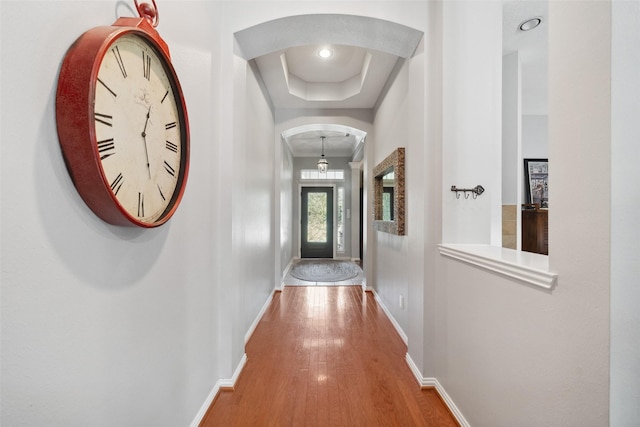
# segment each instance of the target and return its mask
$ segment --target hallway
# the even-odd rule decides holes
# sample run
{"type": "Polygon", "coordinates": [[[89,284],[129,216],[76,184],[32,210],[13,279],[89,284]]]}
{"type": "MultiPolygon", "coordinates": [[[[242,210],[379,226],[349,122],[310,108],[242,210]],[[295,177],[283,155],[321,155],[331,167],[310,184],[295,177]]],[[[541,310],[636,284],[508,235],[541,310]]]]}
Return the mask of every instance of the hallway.
{"type": "Polygon", "coordinates": [[[233,392],[222,389],[200,426],[452,426],[457,425],[434,390],[421,390],[405,362],[406,347],[371,293],[362,291],[361,286],[342,286],[338,287],[286,287],[276,294],[246,347],[247,362],[233,392]]]}

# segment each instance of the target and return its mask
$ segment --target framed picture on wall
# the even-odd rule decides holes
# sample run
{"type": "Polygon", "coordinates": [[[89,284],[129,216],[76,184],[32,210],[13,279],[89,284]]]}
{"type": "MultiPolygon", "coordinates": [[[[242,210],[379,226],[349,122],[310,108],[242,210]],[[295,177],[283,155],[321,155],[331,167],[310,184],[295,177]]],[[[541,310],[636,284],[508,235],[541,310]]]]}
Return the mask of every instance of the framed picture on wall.
{"type": "Polygon", "coordinates": [[[524,159],[525,186],[526,194],[526,199],[528,203],[539,204],[540,208],[548,209],[549,205],[548,192],[548,159],[524,159]]]}

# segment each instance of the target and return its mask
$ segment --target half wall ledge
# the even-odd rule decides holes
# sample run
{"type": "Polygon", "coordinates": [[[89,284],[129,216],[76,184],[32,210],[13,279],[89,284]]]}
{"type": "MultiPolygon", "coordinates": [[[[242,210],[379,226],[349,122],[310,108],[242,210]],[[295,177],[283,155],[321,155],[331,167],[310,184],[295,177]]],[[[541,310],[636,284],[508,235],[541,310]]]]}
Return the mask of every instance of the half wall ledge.
{"type": "Polygon", "coordinates": [[[488,245],[454,244],[438,244],[440,254],[447,257],[476,266],[482,269],[498,273],[504,276],[547,290],[551,290],[557,285],[558,274],[549,271],[548,256],[488,245]]]}

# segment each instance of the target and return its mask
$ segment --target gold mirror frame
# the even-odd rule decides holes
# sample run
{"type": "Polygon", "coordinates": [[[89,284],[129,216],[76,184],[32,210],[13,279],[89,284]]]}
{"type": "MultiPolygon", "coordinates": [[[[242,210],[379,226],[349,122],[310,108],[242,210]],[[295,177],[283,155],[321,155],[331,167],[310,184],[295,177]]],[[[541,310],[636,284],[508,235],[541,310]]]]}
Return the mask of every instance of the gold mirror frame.
{"type": "Polygon", "coordinates": [[[399,147],[373,169],[373,204],[374,218],[373,225],[376,230],[397,235],[405,235],[405,151],[404,147],[399,147]],[[395,175],[394,190],[393,217],[393,221],[386,221],[382,220],[383,204],[383,176],[389,172],[393,170],[395,175]]]}

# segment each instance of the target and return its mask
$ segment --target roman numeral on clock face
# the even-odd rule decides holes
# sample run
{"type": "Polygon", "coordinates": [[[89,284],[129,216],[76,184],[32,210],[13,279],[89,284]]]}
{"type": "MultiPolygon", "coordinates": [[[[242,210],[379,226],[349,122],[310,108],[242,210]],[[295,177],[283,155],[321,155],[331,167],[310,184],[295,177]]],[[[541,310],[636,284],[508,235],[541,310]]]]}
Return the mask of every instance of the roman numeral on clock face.
{"type": "Polygon", "coordinates": [[[123,177],[122,173],[119,173],[117,177],[110,183],[111,188],[115,195],[117,195],[123,183],[123,177]]]}
{"type": "Polygon", "coordinates": [[[165,169],[171,176],[175,176],[175,170],[166,162],[168,161],[164,161],[164,165],[165,169]]]}
{"type": "Polygon", "coordinates": [[[168,123],[165,125],[165,129],[168,130],[176,127],[177,125],[177,123],[175,122],[170,122],[172,123],[168,123]]]}
{"type": "Polygon", "coordinates": [[[100,154],[100,160],[103,160],[115,154],[115,150],[114,139],[110,138],[102,141],[98,141],[97,145],[98,147],[98,151],[100,154]]]}
{"type": "Polygon", "coordinates": [[[175,153],[179,152],[178,151],[178,146],[175,144],[169,141],[166,141],[166,149],[175,153]]]}
{"type": "Polygon", "coordinates": [[[143,51],[142,50],[143,70],[143,74],[145,78],[149,81],[151,72],[150,73],[151,63],[151,57],[143,51]]]}
{"type": "Polygon", "coordinates": [[[94,115],[96,121],[110,127],[112,127],[113,123],[113,117],[110,115],[103,114],[95,112],[94,115]]]}
{"type": "Polygon", "coordinates": [[[144,194],[139,192],[138,195],[138,217],[144,217],[144,194]]]}
{"type": "Polygon", "coordinates": [[[114,55],[120,69],[123,76],[123,78],[127,78],[127,74],[118,46],[116,46],[111,50],[114,55]]]}

